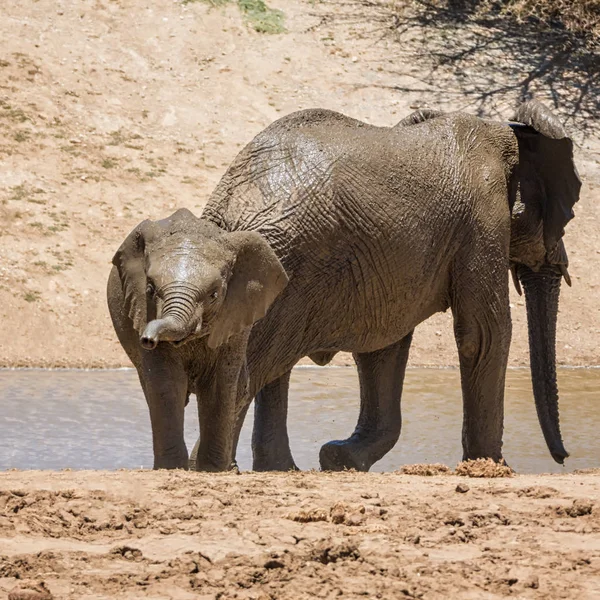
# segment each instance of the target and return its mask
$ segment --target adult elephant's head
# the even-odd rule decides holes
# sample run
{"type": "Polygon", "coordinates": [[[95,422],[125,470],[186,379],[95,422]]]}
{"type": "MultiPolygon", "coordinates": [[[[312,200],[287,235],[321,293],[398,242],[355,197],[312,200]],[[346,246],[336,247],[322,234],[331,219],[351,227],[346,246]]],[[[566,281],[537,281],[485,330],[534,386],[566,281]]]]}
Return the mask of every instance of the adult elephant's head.
{"type": "Polygon", "coordinates": [[[562,465],[568,454],[563,445],[560,431],[555,358],[555,336],[560,287],[562,276],[570,286],[567,255],[563,241],[564,227],[574,217],[572,207],[578,201],[581,184],[573,159],[573,144],[557,117],[536,100],[522,105],[517,111],[511,124],[518,143],[518,163],[514,172],[511,197],[512,213],[510,259],[513,276],[519,293],[521,283],[525,291],[528,321],[531,372],[536,409],[546,442],[554,460],[562,465]]]}
{"type": "Polygon", "coordinates": [[[224,343],[233,335],[249,327],[264,315],[275,298],[286,286],[288,278],[279,260],[264,238],[254,231],[226,232],[210,222],[196,217],[189,210],[181,209],[168,218],[160,221],[144,221],[131,232],[114,256],[113,263],[117,267],[123,288],[127,312],[140,337],[140,344],[150,352],[162,341],[177,346],[198,338],[207,336],[207,345],[213,349],[224,343]]]}

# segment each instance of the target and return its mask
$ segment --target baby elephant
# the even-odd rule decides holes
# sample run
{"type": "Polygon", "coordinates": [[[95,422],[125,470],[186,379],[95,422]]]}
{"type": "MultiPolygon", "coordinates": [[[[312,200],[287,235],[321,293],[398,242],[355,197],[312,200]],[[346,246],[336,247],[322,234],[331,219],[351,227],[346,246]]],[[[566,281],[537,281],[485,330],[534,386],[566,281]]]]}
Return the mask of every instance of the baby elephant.
{"type": "Polygon", "coordinates": [[[277,120],[240,152],[211,196],[201,218],[181,210],[165,221],[141,223],[130,235],[115,255],[108,288],[109,307],[118,337],[137,368],[151,412],[156,467],[186,467],[187,453],[183,436],[183,410],[190,392],[197,394],[201,432],[196,461],[197,469],[226,470],[233,463],[241,424],[254,397],[253,467],[258,470],[295,469],[287,434],[288,387],[292,367],[305,355],[324,365],[339,351],[352,351],[360,378],[360,413],[356,429],[348,439],[326,443],[319,454],[322,468],[367,470],[393,447],[400,435],[402,386],[414,327],[436,312],[452,309],[460,364],[464,407],[463,458],[502,458],[504,383],[511,333],[508,285],[509,269],[526,294],[533,389],[540,423],[552,457],[561,463],[567,455],[559,429],[554,340],[561,276],[568,279],[566,254],[562,238],[581,186],[573,160],[572,143],[557,118],[541,104],[532,101],[520,106],[512,122],[493,122],[462,113],[417,112],[392,128],[375,127],[325,109],[302,111],[277,120]]]}
{"type": "Polygon", "coordinates": [[[199,219],[186,209],[181,209],[168,218],[157,222],[143,221],[128,237],[116,253],[108,285],[108,302],[114,326],[120,341],[136,368],[149,406],[153,436],[154,468],[188,468],[188,454],[183,436],[184,408],[190,393],[197,394],[202,442],[198,456],[197,469],[224,470],[230,467],[233,454],[233,431],[237,398],[247,394],[246,348],[251,325],[263,316],[274,299],[286,286],[288,278],[278,258],[262,236],[254,231],[226,232],[209,221],[199,219]]]}

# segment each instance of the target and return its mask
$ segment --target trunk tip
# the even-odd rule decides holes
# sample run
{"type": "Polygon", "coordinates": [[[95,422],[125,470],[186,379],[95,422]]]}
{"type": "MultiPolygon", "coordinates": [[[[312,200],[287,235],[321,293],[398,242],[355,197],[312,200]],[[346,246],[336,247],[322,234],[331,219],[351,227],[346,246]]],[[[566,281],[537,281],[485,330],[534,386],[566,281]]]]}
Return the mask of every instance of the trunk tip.
{"type": "Polygon", "coordinates": [[[566,450],[562,444],[561,444],[559,448],[551,451],[551,455],[554,460],[559,464],[563,465],[565,459],[569,457],[569,453],[566,450]]]}
{"type": "Polygon", "coordinates": [[[151,337],[145,335],[141,337],[140,342],[143,348],[147,350],[153,350],[157,347],[158,343],[158,342],[155,337],[151,337]]]}

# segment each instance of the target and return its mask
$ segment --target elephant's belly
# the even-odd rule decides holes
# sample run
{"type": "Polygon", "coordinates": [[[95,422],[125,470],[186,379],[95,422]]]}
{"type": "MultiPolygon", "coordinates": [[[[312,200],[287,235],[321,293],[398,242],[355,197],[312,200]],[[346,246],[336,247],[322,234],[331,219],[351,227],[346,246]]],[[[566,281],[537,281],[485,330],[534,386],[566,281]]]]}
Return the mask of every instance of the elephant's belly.
{"type": "Polygon", "coordinates": [[[401,277],[388,287],[383,283],[374,283],[363,290],[352,289],[354,281],[323,294],[322,301],[313,303],[311,307],[303,337],[310,350],[335,350],[351,352],[369,352],[381,349],[403,338],[419,324],[437,312],[445,311],[449,307],[448,284],[447,277],[431,278],[401,277]]]}
{"type": "Polygon", "coordinates": [[[386,347],[400,340],[414,330],[416,326],[434,314],[446,310],[447,306],[429,307],[418,314],[404,313],[380,326],[371,324],[365,318],[364,327],[355,327],[342,331],[321,332],[313,337],[313,343],[308,344],[311,352],[315,350],[340,351],[358,353],[375,351],[386,347]]]}
{"type": "Polygon", "coordinates": [[[336,261],[332,258],[333,248],[322,254],[330,257],[329,264],[320,264],[303,256],[292,256],[284,267],[293,275],[287,287],[277,299],[265,317],[253,327],[249,342],[248,361],[253,389],[258,390],[263,385],[291,369],[301,357],[316,354],[320,361],[326,353],[341,351],[357,353],[376,351],[395,343],[410,333],[418,324],[437,312],[446,310],[449,305],[449,286],[450,258],[440,264],[423,255],[403,248],[395,248],[396,253],[387,264],[375,269],[370,261],[349,261],[347,256],[356,257],[357,253],[348,251],[341,254],[345,259],[336,261]]]}

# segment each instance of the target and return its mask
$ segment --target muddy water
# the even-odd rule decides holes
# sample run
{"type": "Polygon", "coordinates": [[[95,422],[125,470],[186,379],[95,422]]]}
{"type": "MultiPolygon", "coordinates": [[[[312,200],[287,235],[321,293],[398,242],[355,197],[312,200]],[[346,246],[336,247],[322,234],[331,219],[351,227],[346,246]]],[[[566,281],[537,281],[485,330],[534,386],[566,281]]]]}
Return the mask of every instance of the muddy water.
{"type": "MultiPolygon", "coordinates": [[[[6,371],[0,371],[0,468],[41,469],[104,469],[152,467],[151,437],[148,412],[135,372],[131,370],[86,372],[82,371],[6,371]]],[[[563,436],[571,457],[564,468],[557,465],[549,457],[536,417],[527,370],[510,370],[507,379],[504,455],[511,466],[522,473],[561,472],[600,466],[600,370],[561,369],[559,376],[563,436]]],[[[403,464],[421,462],[440,462],[454,466],[461,457],[461,397],[458,371],[414,369],[407,372],[403,398],[403,432],[398,445],[372,469],[382,471],[394,470],[403,464]]],[[[350,368],[296,368],[290,395],[289,430],[293,454],[300,469],[318,468],[318,450],[325,441],[346,438],[352,432],[358,413],[358,384],[355,370],[350,368]]],[[[251,410],[240,441],[238,460],[242,469],[251,468],[250,444],[252,416],[251,410]]],[[[190,450],[199,432],[193,397],[186,411],[186,439],[190,450]]]]}

